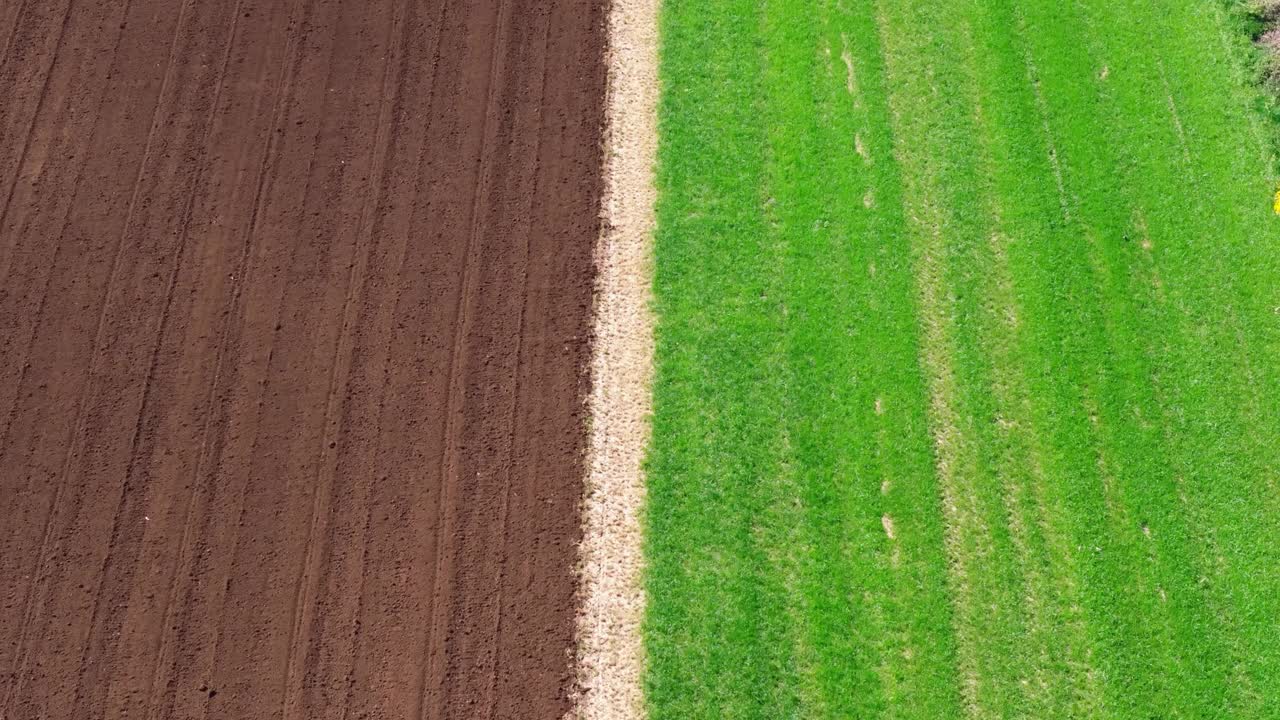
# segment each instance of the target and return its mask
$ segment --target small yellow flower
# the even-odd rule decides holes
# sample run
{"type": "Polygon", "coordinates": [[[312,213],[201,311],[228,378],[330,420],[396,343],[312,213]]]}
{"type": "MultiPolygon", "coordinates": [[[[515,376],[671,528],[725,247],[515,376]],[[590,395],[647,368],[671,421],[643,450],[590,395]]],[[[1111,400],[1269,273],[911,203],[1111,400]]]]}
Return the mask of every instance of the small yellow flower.
{"type": "Polygon", "coordinates": [[[1275,196],[1273,204],[1273,209],[1276,214],[1280,216],[1280,189],[1278,189],[1275,196]]]}

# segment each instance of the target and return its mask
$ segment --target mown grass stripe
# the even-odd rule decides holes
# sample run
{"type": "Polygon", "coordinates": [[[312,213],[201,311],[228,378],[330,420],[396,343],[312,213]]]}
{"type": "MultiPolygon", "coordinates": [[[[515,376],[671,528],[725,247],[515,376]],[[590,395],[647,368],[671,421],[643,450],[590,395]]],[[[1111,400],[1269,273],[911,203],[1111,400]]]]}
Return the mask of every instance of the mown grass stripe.
{"type": "Polygon", "coordinates": [[[1156,50],[1166,61],[1170,94],[1184,124],[1196,163],[1169,180],[1189,190],[1186,204],[1170,209],[1170,220],[1180,223],[1181,234],[1156,260],[1169,284],[1168,297],[1190,329],[1190,341],[1174,349],[1191,351],[1177,356],[1190,390],[1185,413],[1176,418],[1175,432],[1191,440],[1184,463],[1191,509],[1208,514],[1211,546],[1216,548],[1205,588],[1232,650],[1229,707],[1241,716],[1259,712],[1277,689],[1277,644],[1261,638],[1277,633],[1277,581],[1258,581],[1256,568],[1276,564],[1278,547],[1269,538],[1280,536],[1275,490],[1280,442],[1274,410],[1279,399],[1274,355],[1265,353],[1280,325],[1271,305],[1277,296],[1274,218],[1268,217],[1272,170],[1257,160],[1262,153],[1245,151],[1253,140],[1243,104],[1214,102],[1204,95],[1219,87],[1239,91],[1229,64],[1216,61],[1199,49],[1211,42],[1221,15],[1213,8],[1197,5],[1164,17],[1147,11],[1147,22],[1162,31],[1156,50]],[[1214,252],[1202,252],[1210,242],[1214,252]]]}
{"type": "MultiPolygon", "coordinates": [[[[1160,462],[1161,448],[1135,415],[1159,406],[1145,385],[1151,372],[1130,350],[1144,345],[1144,329],[1131,327],[1130,297],[1144,298],[1142,288],[1125,288],[1116,274],[1135,259],[1131,253],[1115,253],[1131,229],[1126,226],[1133,214],[1125,208],[1126,185],[1116,188],[1104,173],[1112,169],[1124,174],[1125,168],[1097,152],[1099,128],[1081,128],[1072,139],[1073,170],[1081,179],[1082,203],[1088,203],[1090,217],[1108,222],[1090,228],[1095,280],[1102,290],[1107,354],[1091,362],[1102,390],[1098,395],[1100,436],[1108,467],[1125,502],[1121,525],[1113,531],[1116,550],[1127,553],[1126,564],[1138,586],[1131,618],[1109,640],[1117,649],[1112,653],[1122,660],[1116,679],[1133,676],[1146,679],[1147,684],[1116,694],[1116,702],[1134,712],[1157,701],[1182,706],[1184,698],[1212,696],[1212,678],[1188,673],[1188,666],[1176,651],[1201,647],[1211,659],[1211,643],[1189,641],[1188,631],[1204,624],[1203,612],[1191,604],[1165,601],[1171,584],[1178,583],[1178,596],[1187,583],[1185,526],[1176,513],[1176,489],[1167,466],[1160,462]],[[1168,568],[1152,567],[1150,557],[1177,557],[1184,562],[1168,568]],[[1132,633],[1133,627],[1149,628],[1146,638],[1132,633]],[[1182,639],[1174,637],[1180,627],[1182,639]]],[[[1111,88],[1137,69],[1124,62],[1108,70],[1108,77],[1098,87],[1111,88]]],[[[1057,114],[1066,119],[1076,99],[1060,96],[1057,114]]],[[[1066,86],[1069,80],[1061,77],[1054,80],[1056,87],[1066,86]]],[[[1117,127],[1121,132],[1132,122],[1126,119],[1117,127]]],[[[1140,241],[1129,240],[1130,247],[1140,247],[1140,241]]]]}
{"type": "Polygon", "coordinates": [[[1033,667],[1013,638],[1022,636],[1026,616],[1018,597],[1022,580],[1016,567],[998,482],[994,478],[990,439],[989,367],[978,353],[972,325],[961,321],[980,311],[975,256],[982,253],[987,232],[981,216],[963,197],[978,187],[975,164],[966,147],[973,130],[971,85],[962,70],[966,29],[944,5],[897,5],[881,2],[881,38],[885,46],[896,142],[895,153],[904,181],[904,197],[913,241],[921,320],[921,354],[931,394],[930,417],[947,534],[951,589],[955,604],[956,639],[962,692],[969,717],[1005,716],[1025,701],[1024,685],[1033,667]]]}
{"type": "Polygon", "coordinates": [[[767,518],[771,486],[783,468],[781,419],[783,354],[780,307],[768,294],[777,260],[760,210],[764,171],[760,152],[743,153],[766,142],[760,112],[762,71],[754,1],[724,4],[729,22],[686,3],[665,3],[661,23],[664,41],[661,73],[667,88],[660,105],[659,224],[656,239],[657,367],[647,529],[649,610],[644,631],[650,667],[645,684],[653,717],[761,717],[761,707],[786,717],[794,705],[785,616],[785,587],[772,568],[760,528],[767,518]],[[680,83],[669,82],[678,70],[680,83]]]}
{"type": "MultiPolygon", "coordinates": [[[[927,389],[919,360],[917,294],[899,170],[893,154],[897,143],[892,127],[885,53],[876,8],[832,2],[829,6],[828,41],[834,46],[838,35],[842,55],[847,51],[859,93],[851,102],[841,97],[837,83],[828,83],[831,114],[824,150],[826,161],[819,187],[846,177],[854,179],[845,192],[828,200],[829,218],[849,257],[847,274],[835,288],[850,301],[844,334],[831,333],[830,317],[813,311],[813,341],[840,338],[830,355],[851,358],[847,375],[832,374],[829,384],[813,384],[812,394],[851,392],[848,402],[828,406],[828,413],[843,413],[863,420],[833,445],[846,449],[846,469],[860,479],[861,496],[850,499],[850,507],[875,508],[865,521],[872,541],[863,546],[850,543],[848,563],[868,564],[867,556],[878,549],[882,600],[876,607],[887,633],[877,664],[884,693],[883,717],[952,717],[960,711],[953,640],[936,629],[951,627],[952,617],[946,596],[943,515],[927,426],[927,389]],[[874,437],[869,453],[858,444],[874,437]],[[854,153],[848,153],[851,135],[854,153]]],[[[826,691],[837,697],[843,689],[835,684],[826,691]]],[[[816,435],[811,441],[820,446],[830,441],[816,435]]]]}
{"type": "Polygon", "coordinates": [[[1082,712],[1096,715],[1101,707],[1087,626],[1078,607],[1083,598],[1074,574],[1077,564],[1064,527],[1063,505],[1053,492],[1059,479],[1046,472],[1045,441],[1038,426],[1027,368],[1035,364],[1025,344],[1025,309],[1017,291],[1010,255],[1027,243],[1043,242],[1043,223],[1070,222],[1074,213],[1057,156],[1057,144],[1043,110],[1044,100],[1033,71],[1033,63],[1021,43],[1018,18],[1002,3],[977,3],[960,10],[975,20],[968,53],[974,66],[977,144],[985,195],[981,203],[991,225],[990,249],[985,255],[984,313],[975,318],[980,342],[990,356],[995,423],[1002,431],[993,441],[1003,454],[999,467],[1009,509],[1009,526],[1019,541],[1019,562],[1027,581],[1027,659],[1035,670],[1027,685],[1026,713],[1035,717],[1066,717],[1082,712]],[[1012,158],[1010,144],[1018,144],[1029,156],[1012,158]],[[1025,223],[1028,214],[1039,214],[1040,224],[1025,223]]]}
{"type": "Polygon", "coordinates": [[[1272,175],[1214,0],[1157,8],[1139,0],[874,2],[771,0],[669,9],[664,67],[663,194],[659,239],[659,373],[650,512],[650,706],[658,717],[1035,717],[1039,718],[1262,717],[1263,699],[1277,694],[1278,581],[1257,574],[1277,561],[1280,419],[1266,411],[1280,401],[1275,351],[1280,349],[1280,272],[1267,205],[1272,175]]]}
{"type": "MultiPolygon", "coordinates": [[[[1053,115],[1050,106],[1051,85],[1043,78],[1033,49],[1025,45],[1030,36],[1020,9],[1001,4],[988,6],[1001,13],[988,38],[1003,32],[1013,46],[1006,52],[1011,71],[983,74],[991,79],[1020,77],[1020,83],[1008,83],[993,96],[993,105],[1016,114],[1005,118],[1013,157],[1003,167],[1022,169],[1018,174],[1006,173],[1002,189],[1020,222],[1014,226],[1022,242],[1014,251],[1023,292],[1032,297],[1054,298],[1052,305],[1033,309],[1026,341],[1034,364],[1050,362],[1059,349],[1043,341],[1061,342],[1063,328],[1078,338],[1078,343],[1068,340],[1075,364],[1088,374],[1066,375],[1066,390],[1087,420],[1072,424],[1085,433],[1055,451],[1077,449],[1077,462],[1097,473],[1080,490],[1096,487],[1091,510],[1102,522],[1089,528],[1076,528],[1077,550],[1101,556],[1086,560],[1102,575],[1104,587],[1126,582],[1124,572],[1136,566],[1137,553],[1112,541],[1128,530],[1127,503],[1123,484],[1116,479],[1111,456],[1099,434],[1097,393],[1088,389],[1098,382],[1093,361],[1105,347],[1104,323],[1096,312],[1106,306],[1096,289],[1096,230],[1079,219],[1088,215],[1075,207],[1080,195],[1092,192],[1069,173],[1074,130],[1090,125],[1089,103],[1081,102],[1067,121],[1053,115]],[[1039,254],[1043,262],[1026,266],[1027,255],[1039,254]],[[1038,275],[1037,267],[1053,267],[1053,276],[1038,275]]],[[[1103,602],[1094,601],[1091,615],[1112,616],[1127,637],[1144,628],[1136,622],[1143,613],[1130,598],[1105,590],[1103,602]]],[[[1079,702],[1097,713],[1103,707],[1093,667],[1077,658],[1089,691],[1078,685],[1079,702]]],[[[1051,445],[1069,439],[1060,434],[1046,438],[1051,445]]],[[[1090,77],[1094,71],[1084,70],[1074,80],[1090,77]]],[[[1069,481],[1070,475],[1061,475],[1059,481],[1069,481]]],[[[1147,655],[1157,646],[1149,643],[1147,655]]]]}
{"type": "MultiPolygon", "coordinates": [[[[1183,568],[1198,570],[1187,592],[1179,592],[1177,600],[1194,607],[1208,620],[1189,629],[1185,636],[1208,635],[1182,650],[1192,652],[1189,685],[1200,688],[1203,701],[1192,706],[1204,709],[1224,706],[1223,696],[1242,687],[1224,671],[1234,665],[1218,651],[1212,656],[1194,657],[1194,649],[1215,643],[1220,647],[1247,635],[1222,624],[1221,620],[1234,603],[1224,603],[1208,581],[1222,556],[1217,533],[1236,524],[1212,510],[1216,503],[1197,488],[1208,475],[1216,475],[1214,483],[1246,496],[1256,476],[1252,470],[1238,474],[1214,446],[1233,445],[1249,434],[1242,429],[1265,427],[1227,409],[1203,390],[1216,386],[1219,391],[1246,393],[1247,386],[1220,361],[1232,351],[1223,338],[1214,340],[1203,322],[1230,304],[1228,278],[1210,279],[1217,257],[1238,240],[1267,230],[1259,211],[1264,209],[1265,196],[1260,193],[1253,204],[1256,224],[1221,237],[1220,229],[1225,211],[1201,200],[1203,193],[1195,176],[1205,166],[1195,151],[1196,168],[1179,163],[1159,164],[1137,157],[1129,181],[1138,199],[1145,229],[1142,240],[1134,244],[1150,257],[1151,277],[1158,278],[1149,336],[1163,339],[1156,350],[1156,392],[1160,393],[1167,453],[1172,459],[1176,492],[1186,498],[1181,507],[1194,551],[1181,559],[1183,568]],[[1226,410],[1229,414],[1213,422],[1213,431],[1198,423],[1226,410]],[[1204,243],[1214,243],[1214,252],[1205,255],[1204,243]],[[1187,265],[1188,250],[1193,250],[1197,260],[1187,265]]],[[[1152,102],[1149,82],[1131,67],[1129,73],[1115,78],[1118,107],[1132,116],[1160,117],[1152,102]]],[[[1162,96],[1166,121],[1146,124],[1158,142],[1177,142],[1179,121],[1190,127],[1185,110],[1176,121],[1169,110],[1170,99],[1162,96]]],[[[1205,58],[1180,60],[1178,52],[1168,53],[1157,46],[1150,54],[1160,58],[1153,72],[1206,65],[1205,58]]],[[[1129,37],[1146,36],[1163,21],[1155,17],[1142,18],[1142,8],[1118,8],[1133,20],[1129,37]]],[[[1239,143],[1235,152],[1258,158],[1256,148],[1249,151],[1247,125],[1233,126],[1231,132],[1239,143]]],[[[1115,52],[1130,67],[1148,56],[1128,60],[1131,48],[1117,42],[1115,52]]],[[[1237,444],[1229,453],[1240,459],[1264,457],[1237,444]]],[[[1143,147],[1132,139],[1131,121],[1117,123],[1131,138],[1121,147],[1143,147]]],[[[1174,697],[1191,697],[1184,685],[1176,685],[1174,697]]],[[[1222,179],[1229,184],[1250,184],[1244,178],[1222,179]]],[[[1122,18],[1110,18],[1108,38],[1122,18]]],[[[1213,109],[1205,107],[1189,116],[1200,117],[1213,109]]],[[[1176,494],[1172,492],[1154,497],[1157,501],[1176,494]]],[[[1223,147],[1214,154],[1233,152],[1223,147]]]]}
{"type": "MultiPolygon", "coordinates": [[[[816,167],[820,163],[814,84],[822,72],[812,13],[797,13],[795,3],[775,0],[763,4],[767,143],[765,216],[778,249],[780,281],[774,291],[785,314],[788,393],[786,404],[786,431],[793,459],[784,505],[790,503],[790,512],[780,508],[779,517],[793,521],[776,530],[786,533],[777,551],[787,554],[795,596],[792,612],[801,618],[794,637],[801,676],[798,689],[803,706],[829,716],[843,700],[822,692],[832,670],[842,669],[839,680],[847,685],[847,697],[867,699],[878,694],[866,658],[857,656],[861,643],[846,641],[875,633],[873,615],[842,612],[851,606],[843,596],[839,603],[829,603],[830,594],[857,592],[848,571],[856,567],[824,559],[840,555],[847,526],[836,514],[842,492],[834,477],[819,478],[823,464],[841,451],[813,445],[812,425],[825,415],[806,395],[811,383],[796,384],[797,375],[805,378],[814,369],[805,356],[797,357],[795,351],[814,350],[810,318],[819,300],[812,291],[831,278],[816,270],[815,259],[828,253],[829,231],[809,187],[817,178],[816,167]],[[833,639],[855,654],[842,653],[845,663],[832,663],[833,639]],[[831,621],[843,624],[843,638],[832,636],[823,625],[831,621]],[[816,545],[824,556],[809,550],[816,545]],[[814,584],[815,575],[825,582],[814,584]]],[[[830,427],[816,437],[839,431],[830,427]]]]}
{"type": "Polygon", "coordinates": [[[850,47],[848,34],[835,28],[828,15],[819,29],[799,2],[771,3],[768,8],[792,53],[775,56],[778,85],[770,125],[780,130],[770,145],[771,162],[777,171],[768,211],[781,235],[790,239],[786,273],[791,291],[786,297],[793,384],[789,434],[793,442],[804,521],[804,599],[810,625],[804,640],[806,652],[819,662],[802,691],[808,712],[838,716],[870,714],[922,718],[946,706],[949,658],[907,625],[914,618],[903,608],[931,608],[947,621],[940,573],[920,574],[921,560],[941,560],[940,519],[934,494],[919,491],[920,481],[930,479],[927,443],[908,433],[907,445],[884,430],[923,421],[923,385],[917,380],[914,394],[885,404],[885,387],[916,371],[909,268],[901,264],[877,267],[885,245],[900,242],[902,224],[896,177],[877,170],[892,167],[889,140],[870,131],[867,112],[885,112],[883,81],[875,62],[864,62],[865,47],[850,47]],[[900,700],[903,685],[926,690],[939,699],[931,707],[905,705],[900,700]],[[910,452],[911,465],[885,464],[883,454],[910,452]],[[897,499],[912,494],[924,500],[903,506],[897,499]],[[887,299],[880,293],[884,282],[893,290],[887,299]],[[813,194],[815,186],[828,187],[829,193],[813,194]],[[887,313],[898,314],[886,328],[887,313]]]}

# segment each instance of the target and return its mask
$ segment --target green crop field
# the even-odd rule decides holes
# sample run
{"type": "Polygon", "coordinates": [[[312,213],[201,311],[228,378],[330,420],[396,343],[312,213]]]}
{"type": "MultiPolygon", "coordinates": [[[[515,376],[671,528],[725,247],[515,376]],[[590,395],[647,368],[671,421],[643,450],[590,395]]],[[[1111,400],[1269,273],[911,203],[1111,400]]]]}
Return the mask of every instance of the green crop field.
{"type": "Polygon", "coordinates": [[[1246,45],[1220,0],[721,0],[666,3],[663,11],[656,292],[658,357],[647,513],[646,699],[651,718],[1003,718],[1244,719],[1276,717],[1280,685],[1280,223],[1270,205],[1276,182],[1268,125],[1243,65],[1246,45]]]}

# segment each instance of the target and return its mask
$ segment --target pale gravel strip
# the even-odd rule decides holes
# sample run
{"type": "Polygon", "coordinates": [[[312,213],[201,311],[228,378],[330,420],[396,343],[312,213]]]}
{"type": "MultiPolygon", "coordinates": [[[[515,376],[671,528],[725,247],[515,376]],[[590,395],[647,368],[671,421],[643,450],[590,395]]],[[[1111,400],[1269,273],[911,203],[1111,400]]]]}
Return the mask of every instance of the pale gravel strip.
{"type": "Polygon", "coordinates": [[[587,402],[590,420],[581,548],[576,704],[569,717],[581,720],[636,720],[645,716],[641,686],[644,660],[641,626],[645,604],[642,582],[643,563],[641,514],[645,498],[643,463],[649,439],[654,345],[651,299],[657,134],[659,0],[613,0],[609,16],[608,84],[601,233],[596,253],[597,270],[591,391],[587,402]]]}

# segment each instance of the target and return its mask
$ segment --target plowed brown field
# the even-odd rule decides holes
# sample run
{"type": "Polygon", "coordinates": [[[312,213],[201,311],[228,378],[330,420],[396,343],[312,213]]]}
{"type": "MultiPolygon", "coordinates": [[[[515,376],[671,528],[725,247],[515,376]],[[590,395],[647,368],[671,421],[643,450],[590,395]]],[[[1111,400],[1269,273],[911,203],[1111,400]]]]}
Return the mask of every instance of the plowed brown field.
{"type": "Polygon", "coordinates": [[[0,718],[558,718],[569,706],[587,341],[600,178],[604,8],[598,0],[11,0],[0,4],[0,605],[0,718]]]}

